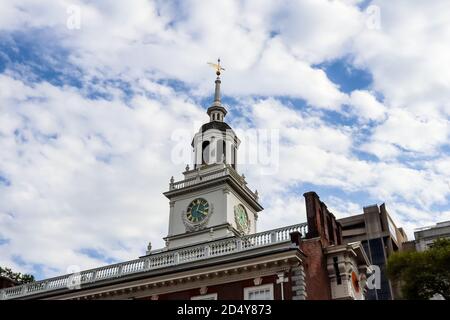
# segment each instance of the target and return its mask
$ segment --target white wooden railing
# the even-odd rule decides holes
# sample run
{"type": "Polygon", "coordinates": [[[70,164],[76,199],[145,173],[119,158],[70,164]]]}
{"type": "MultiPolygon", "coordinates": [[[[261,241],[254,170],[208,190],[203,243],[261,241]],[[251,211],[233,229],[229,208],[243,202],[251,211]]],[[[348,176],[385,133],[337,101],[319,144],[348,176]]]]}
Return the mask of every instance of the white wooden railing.
{"type": "Polygon", "coordinates": [[[307,232],[307,224],[303,223],[246,236],[240,237],[233,237],[190,247],[171,250],[147,256],[139,259],[133,260],[89,270],[76,274],[71,274],[48,279],[0,290],[0,300],[12,299],[60,289],[75,288],[86,284],[93,283],[104,280],[117,278],[132,274],[173,266],[210,258],[226,255],[271,245],[291,240],[290,239],[290,234],[297,231],[301,233],[302,237],[305,237],[307,232]]]}

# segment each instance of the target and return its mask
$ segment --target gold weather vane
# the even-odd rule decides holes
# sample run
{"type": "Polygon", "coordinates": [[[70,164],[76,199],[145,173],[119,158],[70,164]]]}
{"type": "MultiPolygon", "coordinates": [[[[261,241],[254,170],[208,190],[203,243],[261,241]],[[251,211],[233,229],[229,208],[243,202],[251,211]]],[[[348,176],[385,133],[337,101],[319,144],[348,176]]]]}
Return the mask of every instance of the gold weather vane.
{"type": "Polygon", "coordinates": [[[220,59],[219,57],[217,64],[209,62],[206,64],[208,64],[213,67],[214,67],[216,71],[216,75],[218,76],[220,75],[222,70],[226,70],[225,69],[221,67],[220,63],[220,59]]]}

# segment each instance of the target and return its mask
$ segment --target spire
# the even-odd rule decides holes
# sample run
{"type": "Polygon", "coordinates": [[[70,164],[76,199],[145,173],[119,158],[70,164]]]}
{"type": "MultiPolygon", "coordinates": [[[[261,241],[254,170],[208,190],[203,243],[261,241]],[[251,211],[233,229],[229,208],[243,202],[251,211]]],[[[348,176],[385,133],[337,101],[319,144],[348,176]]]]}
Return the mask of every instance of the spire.
{"type": "Polygon", "coordinates": [[[217,77],[215,81],[215,91],[214,102],[221,102],[220,89],[221,80],[220,79],[220,73],[218,72],[219,75],[217,77]]]}
{"type": "Polygon", "coordinates": [[[215,68],[217,77],[215,81],[215,91],[214,100],[210,107],[208,108],[207,112],[210,117],[210,122],[216,121],[223,122],[223,118],[224,118],[227,112],[227,111],[223,105],[222,107],[221,100],[221,95],[220,88],[221,82],[220,75],[222,70],[226,70],[220,65],[220,57],[217,62],[217,64],[208,62],[208,64],[215,68]]]}

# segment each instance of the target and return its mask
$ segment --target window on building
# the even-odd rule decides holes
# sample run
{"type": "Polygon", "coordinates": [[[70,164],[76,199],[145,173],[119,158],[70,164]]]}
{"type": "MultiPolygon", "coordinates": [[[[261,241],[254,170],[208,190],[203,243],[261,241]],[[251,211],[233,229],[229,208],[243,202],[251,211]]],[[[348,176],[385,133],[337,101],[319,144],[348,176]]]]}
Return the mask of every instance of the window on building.
{"type": "Polygon", "coordinates": [[[212,294],[208,294],[196,296],[191,297],[191,300],[217,300],[218,295],[216,294],[218,293],[214,293],[212,294]]]}
{"type": "Polygon", "coordinates": [[[231,151],[231,163],[233,168],[236,169],[236,150],[234,146],[232,146],[231,151]]]}
{"type": "Polygon", "coordinates": [[[226,147],[225,140],[220,140],[220,138],[217,142],[216,150],[217,156],[216,163],[225,163],[226,161],[226,147]]]}
{"type": "Polygon", "coordinates": [[[208,141],[204,141],[202,144],[202,164],[209,164],[210,160],[210,146],[209,148],[210,142],[208,141]]]}
{"type": "Polygon", "coordinates": [[[273,284],[267,284],[269,285],[264,285],[252,287],[244,288],[244,300],[274,300],[273,288],[273,284]]]}

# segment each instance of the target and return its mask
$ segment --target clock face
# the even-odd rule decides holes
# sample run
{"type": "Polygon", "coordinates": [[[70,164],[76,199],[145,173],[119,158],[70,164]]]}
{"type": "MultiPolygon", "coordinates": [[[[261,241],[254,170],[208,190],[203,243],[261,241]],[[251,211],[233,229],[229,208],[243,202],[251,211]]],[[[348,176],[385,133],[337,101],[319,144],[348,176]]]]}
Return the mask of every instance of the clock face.
{"type": "Polygon", "coordinates": [[[186,212],[186,217],[188,221],[195,224],[200,222],[204,220],[208,214],[209,210],[209,205],[207,201],[205,199],[201,198],[197,198],[192,201],[189,205],[186,212]]]}
{"type": "Polygon", "coordinates": [[[241,232],[248,233],[250,228],[250,222],[245,207],[240,204],[234,207],[235,220],[238,228],[241,232]]]}

